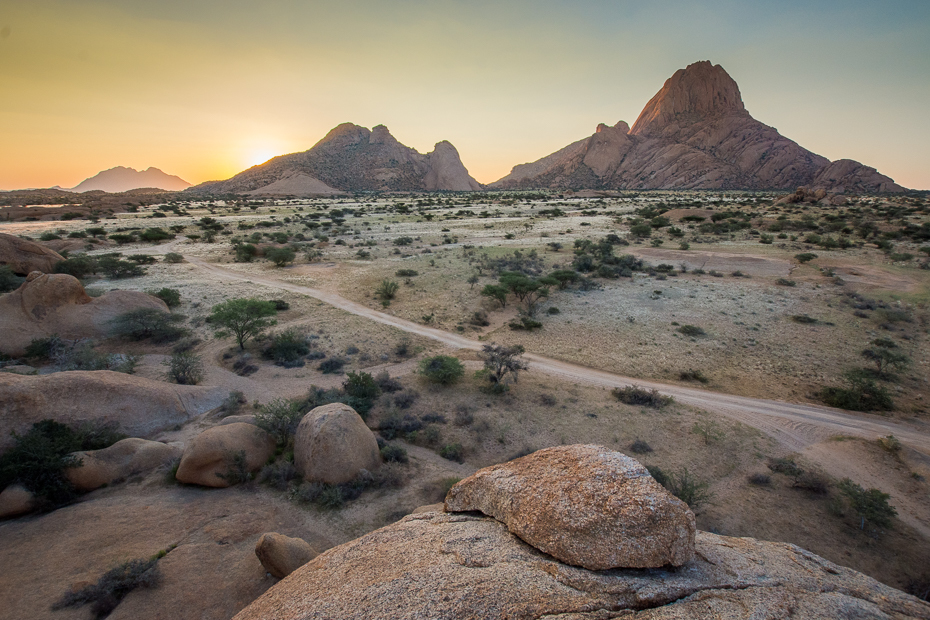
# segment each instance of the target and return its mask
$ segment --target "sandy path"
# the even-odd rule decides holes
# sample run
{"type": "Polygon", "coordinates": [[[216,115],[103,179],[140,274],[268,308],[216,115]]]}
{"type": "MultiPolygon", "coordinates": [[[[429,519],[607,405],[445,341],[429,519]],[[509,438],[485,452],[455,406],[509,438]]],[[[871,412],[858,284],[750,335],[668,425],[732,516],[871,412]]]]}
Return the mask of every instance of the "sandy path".
{"type": "MultiPolygon", "coordinates": [[[[832,408],[729,395],[686,387],[639,380],[529,353],[525,357],[533,370],[559,376],[566,380],[607,387],[620,387],[634,384],[659,391],[675,398],[678,402],[719,413],[761,430],[793,450],[800,450],[835,435],[849,435],[871,439],[892,434],[905,444],[930,456],[930,430],[924,424],[896,422],[869,415],[854,415],[832,408]]],[[[334,293],[280,281],[271,277],[240,273],[205,261],[195,256],[185,256],[189,262],[221,280],[238,280],[309,296],[356,315],[438,341],[450,347],[479,351],[484,343],[389,315],[346,299],[334,293]]]]}

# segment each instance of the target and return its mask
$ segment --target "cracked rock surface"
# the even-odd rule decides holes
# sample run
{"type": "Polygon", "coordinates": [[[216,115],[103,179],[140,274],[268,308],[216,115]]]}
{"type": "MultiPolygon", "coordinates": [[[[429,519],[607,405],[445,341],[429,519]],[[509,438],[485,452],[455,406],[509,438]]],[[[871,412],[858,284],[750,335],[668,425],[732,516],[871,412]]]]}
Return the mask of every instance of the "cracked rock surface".
{"type": "Polygon", "coordinates": [[[335,618],[511,618],[515,619],[550,618],[570,619],[635,618],[689,619],[694,618],[930,618],[930,605],[850,569],[841,567],[793,545],[697,533],[694,559],[678,568],[591,570],[564,564],[530,546],[509,532],[504,524],[484,515],[428,512],[408,516],[403,520],[321,554],[286,578],[237,615],[236,620],[335,618]]]}

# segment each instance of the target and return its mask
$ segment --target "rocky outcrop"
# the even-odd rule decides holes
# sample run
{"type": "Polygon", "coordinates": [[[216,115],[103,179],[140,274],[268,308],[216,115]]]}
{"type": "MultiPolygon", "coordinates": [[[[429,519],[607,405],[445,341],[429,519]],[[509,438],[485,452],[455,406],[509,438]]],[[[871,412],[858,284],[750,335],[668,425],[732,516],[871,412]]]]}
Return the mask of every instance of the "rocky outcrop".
{"type": "Polygon", "coordinates": [[[431,191],[438,190],[461,191],[476,190],[482,188],[467,172],[455,148],[445,140],[437,144],[434,151],[425,155],[398,142],[384,125],[379,125],[370,130],[349,122],[336,127],[308,151],[276,157],[264,164],[248,169],[227,180],[204,183],[187,191],[200,194],[235,193],[270,194],[329,193],[333,191],[431,191]]]}
{"type": "Polygon", "coordinates": [[[296,467],[305,480],[333,484],[345,483],[355,479],[362,470],[372,471],[378,467],[381,461],[377,441],[372,432],[354,409],[341,403],[332,403],[312,410],[303,417],[296,431],[294,446],[294,459],[296,467]]]}
{"type": "Polygon", "coordinates": [[[854,571],[831,563],[794,545],[697,533],[695,558],[678,569],[622,569],[594,571],[564,564],[524,543],[493,518],[478,515],[431,512],[407,516],[402,521],[325,552],[279,583],[236,616],[236,620],[334,618],[438,618],[564,618],[597,620],[620,617],[633,619],[780,618],[834,619],[840,617],[873,618],[930,618],[930,605],[854,571]]]}
{"type": "Polygon", "coordinates": [[[80,491],[87,492],[139,474],[150,472],[180,456],[181,452],[179,448],[155,441],[150,441],[138,438],[127,438],[103,449],[72,453],[82,463],[77,467],[69,468],[64,471],[66,478],[80,491]]]}
{"type": "Polygon", "coordinates": [[[8,265],[13,272],[20,275],[26,275],[34,271],[48,273],[52,272],[55,264],[60,261],[64,260],[62,256],[56,252],[37,243],[4,233],[0,233],[0,265],[8,265]]]}
{"type": "Polygon", "coordinates": [[[11,518],[27,514],[35,508],[36,504],[36,498],[30,491],[20,484],[10,484],[0,492],[0,519],[4,519],[11,518]]]}
{"type": "Polygon", "coordinates": [[[46,375],[28,376],[0,373],[0,451],[12,445],[11,430],[23,435],[35,423],[49,418],[72,426],[86,422],[117,424],[122,432],[135,437],[145,437],[157,431],[187,422],[191,418],[219,406],[229,391],[214,387],[177,385],[111,371],[69,371],[46,375]]]}
{"type": "Polygon", "coordinates": [[[256,555],[264,568],[273,576],[280,579],[285,577],[301,566],[315,558],[319,553],[308,543],[302,539],[289,537],[284,535],[272,532],[263,534],[257,543],[255,549],[256,555]]]}
{"type": "Polygon", "coordinates": [[[235,423],[207,429],[190,441],[185,448],[175,477],[179,482],[217,488],[228,487],[240,481],[235,478],[240,475],[255,472],[263,466],[274,453],[274,440],[267,432],[251,424],[243,423],[235,423]]]}
{"type": "Polygon", "coordinates": [[[110,193],[119,193],[141,188],[155,188],[170,191],[181,191],[192,185],[175,175],[170,175],[153,166],[145,170],[138,171],[130,167],[117,166],[99,173],[83,181],[70,191],[83,192],[99,190],[110,193]]]}
{"type": "Polygon", "coordinates": [[[594,134],[534,163],[516,166],[509,175],[490,185],[494,188],[613,189],[787,189],[810,185],[834,191],[898,192],[904,190],[889,178],[866,166],[845,159],[833,163],[780,135],[777,130],[752,118],[744,106],[738,86],[722,67],[703,60],[676,72],[647,104],[631,129],[622,121],[612,128],[601,123],[594,134]]]}
{"type": "Polygon", "coordinates": [[[696,519],[685,503],[673,496],[654,480],[645,468],[634,459],[600,446],[574,445],[548,448],[510,462],[482,469],[453,486],[445,499],[445,510],[449,512],[479,511],[504,523],[510,531],[532,546],[565,563],[594,570],[661,567],[667,565],[680,566],[693,558],[696,519]]]}
{"type": "Polygon", "coordinates": [[[0,298],[0,321],[4,325],[3,337],[0,341],[0,352],[13,356],[21,356],[32,339],[49,337],[54,334],[66,339],[96,338],[106,336],[110,329],[109,322],[118,315],[141,308],[153,308],[168,312],[168,307],[162,300],[138,291],[111,291],[94,299],[88,296],[79,280],[67,274],[45,274],[31,272],[25,283],[16,290],[0,298]]]}

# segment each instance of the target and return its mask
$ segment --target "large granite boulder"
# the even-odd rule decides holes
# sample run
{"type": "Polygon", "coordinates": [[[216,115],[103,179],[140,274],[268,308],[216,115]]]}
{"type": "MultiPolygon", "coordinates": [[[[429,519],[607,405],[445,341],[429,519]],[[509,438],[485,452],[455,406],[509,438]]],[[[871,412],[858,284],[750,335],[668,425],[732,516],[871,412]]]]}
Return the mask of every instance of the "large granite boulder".
{"type": "Polygon", "coordinates": [[[40,244],[5,233],[0,233],[0,265],[7,264],[15,274],[26,275],[34,271],[40,271],[44,273],[50,273],[57,262],[65,260],[60,254],[40,244]]]}
{"type": "Polygon", "coordinates": [[[280,579],[285,577],[301,566],[315,558],[320,553],[307,542],[300,538],[295,538],[271,532],[262,535],[255,547],[255,552],[263,567],[273,576],[280,579]]]}
{"type": "Polygon", "coordinates": [[[0,372],[0,451],[13,445],[11,430],[23,435],[35,423],[48,418],[70,425],[85,423],[117,424],[122,432],[135,437],[144,437],[158,431],[184,423],[194,417],[219,406],[229,392],[217,387],[177,385],[111,371],[69,371],[29,377],[0,372]]]}
{"type": "Polygon", "coordinates": [[[254,425],[245,423],[232,424],[212,427],[202,432],[188,443],[184,450],[176,475],[177,480],[184,483],[219,488],[227,487],[236,483],[236,476],[243,473],[251,473],[260,469],[274,453],[275,443],[271,435],[254,425]]]}
{"type": "Polygon", "coordinates": [[[307,620],[313,618],[369,619],[558,618],[565,620],[646,619],[834,618],[930,618],[928,604],[852,570],[837,565],[793,545],[697,533],[695,558],[680,568],[591,570],[565,564],[531,547],[508,531],[506,525],[484,515],[429,512],[407,516],[401,521],[327,551],[294,572],[238,614],[234,620],[307,620]]]}
{"type": "Polygon", "coordinates": [[[128,438],[117,442],[107,448],[73,453],[81,462],[79,466],[66,469],[64,473],[70,482],[80,491],[90,491],[129,477],[154,470],[180,456],[181,449],[164,443],[136,438],[128,438]]]}
{"type": "Polygon", "coordinates": [[[694,552],[695,518],[688,506],[657,483],[639,462],[620,453],[596,445],[573,445],[548,448],[509,462],[482,469],[451,487],[445,501],[445,510],[451,512],[479,511],[500,521],[524,541],[566,563],[594,570],[617,568],[648,568],[668,565],[679,566],[690,560],[694,552]]]}
{"type": "Polygon", "coordinates": [[[305,480],[334,484],[344,483],[355,479],[363,469],[371,471],[378,467],[381,461],[377,440],[359,415],[350,407],[339,402],[312,409],[301,421],[296,432],[294,452],[296,467],[305,480]]]}

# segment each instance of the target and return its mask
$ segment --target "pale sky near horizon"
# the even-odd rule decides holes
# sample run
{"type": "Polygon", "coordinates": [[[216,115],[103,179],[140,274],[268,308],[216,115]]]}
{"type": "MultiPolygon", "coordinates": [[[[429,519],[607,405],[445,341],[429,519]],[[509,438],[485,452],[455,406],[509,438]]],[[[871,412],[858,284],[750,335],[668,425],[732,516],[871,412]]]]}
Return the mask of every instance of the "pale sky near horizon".
{"type": "Polygon", "coordinates": [[[919,0],[656,1],[598,0],[269,0],[0,0],[0,189],[74,185],[104,169],[122,165],[141,169],[154,166],[194,183],[227,177],[273,156],[308,149],[336,125],[346,121],[369,127],[384,123],[399,141],[424,153],[444,138],[456,146],[472,176],[485,184],[506,175],[513,165],[535,160],[592,133],[598,123],[630,122],[673,72],[701,59],[722,65],[737,82],[749,113],[799,144],[830,159],[851,158],[874,167],[906,187],[930,190],[930,2],[919,0]]]}

